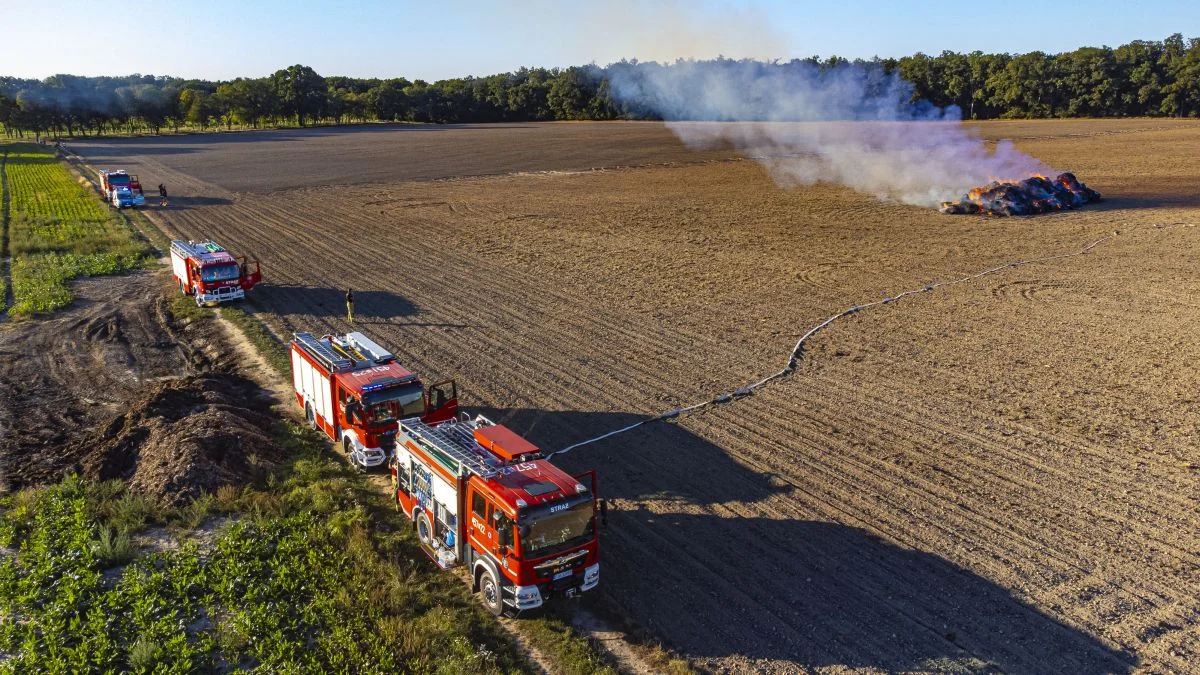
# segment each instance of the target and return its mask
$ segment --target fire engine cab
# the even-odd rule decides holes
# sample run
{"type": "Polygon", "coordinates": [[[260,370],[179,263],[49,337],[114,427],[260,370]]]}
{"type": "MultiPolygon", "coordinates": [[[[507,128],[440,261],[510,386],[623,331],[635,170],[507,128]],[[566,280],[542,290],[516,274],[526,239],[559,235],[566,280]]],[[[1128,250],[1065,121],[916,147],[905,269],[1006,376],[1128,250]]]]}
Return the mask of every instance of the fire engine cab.
{"type": "Polygon", "coordinates": [[[184,295],[193,295],[197,305],[202,306],[212,302],[217,303],[244,298],[247,292],[262,280],[258,260],[248,260],[246,256],[236,258],[220,245],[210,240],[198,242],[173,240],[169,249],[174,277],[184,295]]]}
{"type": "Polygon", "coordinates": [[[518,613],[538,607],[555,595],[574,597],[597,586],[599,579],[599,555],[596,523],[597,507],[594,470],[574,478],[542,458],[540,449],[505,426],[483,417],[461,414],[436,424],[422,419],[402,420],[389,464],[396,507],[411,517],[423,550],[442,568],[466,565],[486,607],[495,614],[518,613]]]}
{"type": "Polygon", "coordinates": [[[317,338],[312,333],[300,332],[294,334],[290,349],[294,386],[299,406],[304,410],[307,421],[341,446],[355,466],[366,469],[383,465],[395,444],[398,420],[415,417],[434,423],[455,417],[457,410],[456,388],[453,379],[437,383],[426,389],[418,377],[398,363],[395,356],[359,332],[317,338]]]}

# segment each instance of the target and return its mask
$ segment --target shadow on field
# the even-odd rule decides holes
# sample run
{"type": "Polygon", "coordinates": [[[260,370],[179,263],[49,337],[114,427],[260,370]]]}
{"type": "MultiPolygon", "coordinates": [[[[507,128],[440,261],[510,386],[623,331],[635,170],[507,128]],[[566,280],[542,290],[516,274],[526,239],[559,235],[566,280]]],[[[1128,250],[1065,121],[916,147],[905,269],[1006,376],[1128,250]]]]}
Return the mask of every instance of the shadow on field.
{"type": "MultiPolygon", "coordinates": [[[[756,472],[734,461],[724,450],[677,424],[651,423],[631,432],[555,456],[552,461],[574,474],[603,465],[598,491],[604,497],[626,499],[671,499],[699,505],[719,503],[732,500],[759,501],[786,489],[786,485],[772,475],[756,472]],[[697,468],[703,473],[724,476],[720,481],[695,481],[697,468]]],[[[502,409],[468,407],[469,411],[478,412],[509,427],[547,452],[644,420],[647,416],[625,413],[554,412],[525,409],[502,409]]]]}
{"type": "MultiPolygon", "coordinates": [[[[265,283],[254,288],[255,302],[264,307],[285,307],[295,311],[326,317],[346,317],[345,289],[265,283]]],[[[417,307],[405,297],[389,291],[354,289],[355,312],[355,323],[397,323],[392,319],[417,315],[417,307]]]]}
{"type": "Polygon", "coordinates": [[[317,137],[331,137],[364,134],[397,133],[429,133],[461,129],[482,130],[531,129],[539,125],[530,123],[413,124],[401,123],[376,123],[363,125],[349,125],[275,129],[225,131],[185,132],[155,136],[119,137],[77,137],[66,142],[69,149],[87,156],[92,163],[119,161],[128,149],[133,155],[167,155],[205,152],[198,145],[297,141],[317,137]],[[105,151],[116,153],[112,156],[104,156],[105,151]]]}
{"type": "Polygon", "coordinates": [[[1089,211],[1106,211],[1174,208],[1200,208],[1200,195],[1191,190],[1175,193],[1144,195],[1132,194],[1107,197],[1101,202],[1088,205],[1081,210],[1089,211]]]}
{"type": "MultiPolygon", "coordinates": [[[[652,423],[634,431],[554,457],[554,462],[571,473],[597,468],[599,496],[614,500],[603,535],[604,572],[600,594],[605,603],[691,657],[724,659],[757,671],[759,660],[785,662],[799,670],[833,667],[890,671],[985,672],[1127,672],[1137,664],[1135,655],[1118,651],[1024,603],[1006,589],[939,556],[893,545],[858,527],[827,521],[837,506],[820,503],[783,480],[736,461],[724,449],[675,423],[652,423]]],[[[646,418],[636,414],[479,409],[483,414],[510,427],[544,449],[556,449],[646,418]]]]}
{"type": "Polygon", "coordinates": [[[1099,673],[1130,672],[1138,663],[1135,655],[1111,649],[1089,634],[1066,625],[1017,599],[1009,590],[933,554],[894,546],[863,530],[834,522],[721,517],[679,513],[658,513],[641,507],[609,512],[605,554],[605,593],[635,614],[637,619],[691,656],[718,658],[741,657],[787,662],[809,669],[834,666],[885,671],[1099,673]],[[662,570],[664,565],[681,565],[678,581],[667,582],[646,570],[662,570]]]}
{"type": "MultiPolygon", "coordinates": [[[[226,198],[216,197],[194,196],[177,196],[171,195],[168,200],[169,204],[168,208],[172,210],[183,210],[200,207],[233,204],[232,200],[226,198]]],[[[160,208],[156,200],[158,199],[157,194],[150,194],[151,190],[146,197],[148,205],[156,208],[160,208]]]]}

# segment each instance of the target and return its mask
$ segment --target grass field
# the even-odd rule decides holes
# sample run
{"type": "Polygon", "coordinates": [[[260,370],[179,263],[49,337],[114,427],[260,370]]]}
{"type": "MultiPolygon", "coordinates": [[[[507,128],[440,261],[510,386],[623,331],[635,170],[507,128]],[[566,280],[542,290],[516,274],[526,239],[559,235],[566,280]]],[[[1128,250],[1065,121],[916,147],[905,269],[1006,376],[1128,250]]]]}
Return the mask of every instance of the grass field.
{"type": "Polygon", "coordinates": [[[120,273],[138,267],[145,254],[145,248],[121,218],[91,192],[78,184],[47,147],[29,144],[8,145],[4,171],[9,194],[8,247],[12,260],[11,268],[13,305],[8,311],[11,316],[28,316],[36,313],[53,311],[69,304],[72,298],[68,282],[77,277],[120,273]]]}
{"type": "Polygon", "coordinates": [[[1200,224],[1200,126],[1189,120],[1065,120],[975,124],[988,142],[1006,138],[1058,170],[1071,170],[1107,198],[1093,207],[1034,218],[994,219],[944,216],[931,209],[886,203],[832,184],[781,188],[762,165],[721,148],[694,154],[661,125],[614,123],[356,129],[82,142],[74,147],[96,164],[120,164],[171,187],[172,208],[160,215],[167,228],[189,238],[208,237],[261,259],[267,283],[254,291],[258,312],[277,333],[348,331],[338,299],[351,286],[358,300],[356,324],[424,377],[455,376],[468,406],[498,417],[542,447],[557,448],[744,385],[779,369],[799,334],[845,308],[1014,261],[1067,253],[1120,231],[1086,256],[1024,266],[855,314],[815,336],[795,375],[733,405],[616,437],[557,458],[569,470],[599,469],[601,493],[617,505],[603,538],[601,598],[668,644],[713,670],[794,672],[798,670],[1083,672],[1188,671],[1200,658],[1200,460],[1195,439],[1200,436],[1196,259],[1200,224]]]}
{"type": "Polygon", "coordinates": [[[23,491],[0,499],[0,543],[14,552],[0,560],[0,655],[0,672],[60,671],[203,672],[228,668],[261,668],[271,672],[512,672],[522,663],[495,625],[453,579],[422,569],[411,536],[378,533],[379,516],[365,505],[361,478],[322,454],[320,443],[303,431],[291,429],[295,460],[290,473],[267,486],[223,489],[177,510],[165,510],[126,492],[120,481],[89,485],[76,478],[48,487],[23,491]],[[184,543],[154,551],[141,550],[131,542],[150,525],[168,526],[184,543]],[[197,527],[213,530],[207,544],[195,535],[197,527]]]}

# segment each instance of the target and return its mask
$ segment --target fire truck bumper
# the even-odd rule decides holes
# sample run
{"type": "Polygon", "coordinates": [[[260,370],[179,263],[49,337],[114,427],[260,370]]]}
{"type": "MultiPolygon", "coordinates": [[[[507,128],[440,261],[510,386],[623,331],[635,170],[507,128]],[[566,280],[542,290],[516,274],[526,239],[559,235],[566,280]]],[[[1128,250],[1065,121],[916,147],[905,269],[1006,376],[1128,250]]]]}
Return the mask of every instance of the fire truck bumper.
{"type": "Polygon", "coordinates": [[[541,606],[544,601],[537,585],[529,586],[517,586],[513,587],[513,606],[519,611],[530,610],[541,606]]]}
{"type": "Polygon", "coordinates": [[[198,302],[205,303],[215,302],[217,303],[241,299],[245,298],[245,292],[242,288],[226,287],[213,292],[206,292],[198,294],[198,302]]]}
{"type": "Polygon", "coordinates": [[[372,468],[383,465],[386,460],[386,456],[382,451],[376,450],[369,450],[361,453],[359,457],[359,464],[365,468],[372,468]]]}

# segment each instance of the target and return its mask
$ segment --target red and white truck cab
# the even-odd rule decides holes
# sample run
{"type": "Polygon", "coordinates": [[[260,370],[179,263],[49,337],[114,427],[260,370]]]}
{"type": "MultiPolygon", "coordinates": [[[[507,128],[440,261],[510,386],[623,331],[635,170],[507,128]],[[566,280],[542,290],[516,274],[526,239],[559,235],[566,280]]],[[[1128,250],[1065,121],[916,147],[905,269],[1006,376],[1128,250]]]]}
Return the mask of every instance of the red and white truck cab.
{"type": "Polygon", "coordinates": [[[261,281],[261,271],[257,260],[250,260],[245,256],[238,258],[233,256],[223,247],[210,240],[198,242],[175,240],[169,246],[173,275],[184,295],[193,295],[198,306],[235,300],[244,298],[247,292],[261,281]]]}
{"type": "Polygon", "coordinates": [[[101,184],[101,190],[104,194],[106,201],[110,201],[117,208],[144,206],[145,202],[144,193],[137,176],[128,174],[125,170],[98,170],[101,184]]]}
{"type": "Polygon", "coordinates": [[[495,614],[516,613],[537,608],[556,595],[571,597],[595,588],[599,580],[599,550],[595,472],[573,477],[542,458],[540,449],[508,428],[483,417],[459,413],[455,418],[435,423],[414,419],[401,421],[396,443],[389,462],[395,505],[412,519],[423,549],[444,569],[466,564],[485,606],[495,614]]]}
{"type": "Polygon", "coordinates": [[[295,333],[290,346],[293,380],[298,403],[310,424],[341,445],[355,466],[366,469],[383,465],[395,444],[398,420],[415,417],[434,422],[452,418],[457,414],[456,388],[452,380],[437,383],[426,389],[419,378],[397,362],[395,356],[359,332],[318,337],[310,333],[295,333]]]}

